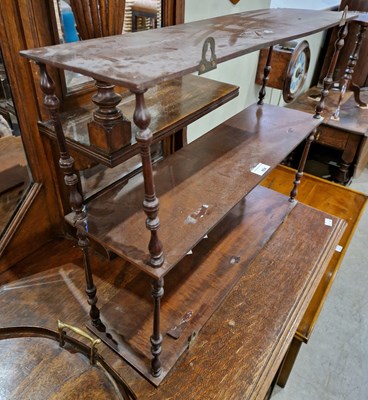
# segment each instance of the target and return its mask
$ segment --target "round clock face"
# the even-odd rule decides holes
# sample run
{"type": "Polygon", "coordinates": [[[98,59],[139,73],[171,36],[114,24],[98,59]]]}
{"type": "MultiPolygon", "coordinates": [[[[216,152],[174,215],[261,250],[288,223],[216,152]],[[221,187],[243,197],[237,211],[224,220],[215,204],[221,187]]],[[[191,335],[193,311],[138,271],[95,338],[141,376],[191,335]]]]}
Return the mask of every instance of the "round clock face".
{"type": "Polygon", "coordinates": [[[289,102],[296,98],[302,89],[307,76],[309,66],[310,58],[310,51],[308,42],[303,41],[296,47],[293,53],[289,63],[285,81],[284,80],[283,93],[283,97],[285,102],[289,102]]]}

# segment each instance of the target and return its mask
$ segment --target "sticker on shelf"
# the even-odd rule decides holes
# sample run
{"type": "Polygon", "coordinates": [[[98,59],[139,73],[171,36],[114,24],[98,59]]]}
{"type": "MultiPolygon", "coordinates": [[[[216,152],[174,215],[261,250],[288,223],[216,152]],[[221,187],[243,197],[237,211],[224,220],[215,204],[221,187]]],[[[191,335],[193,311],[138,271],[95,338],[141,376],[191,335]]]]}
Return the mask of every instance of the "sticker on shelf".
{"type": "Polygon", "coordinates": [[[336,247],[336,251],[340,253],[342,252],[343,248],[342,246],[338,245],[336,247]]]}
{"type": "Polygon", "coordinates": [[[190,255],[193,254],[192,250],[189,250],[186,254],[186,255],[190,255]]]}
{"type": "Polygon", "coordinates": [[[251,172],[260,176],[264,175],[269,169],[271,167],[267,165],[262,163],[258,163],[256,166],[251,169],[251,172]]]}
{"type": "Polygon", "coordinates": [[[333,223],[332,219],[326,218],[325,219],[325,225],[328,226],[332,227],[333,223]]]}

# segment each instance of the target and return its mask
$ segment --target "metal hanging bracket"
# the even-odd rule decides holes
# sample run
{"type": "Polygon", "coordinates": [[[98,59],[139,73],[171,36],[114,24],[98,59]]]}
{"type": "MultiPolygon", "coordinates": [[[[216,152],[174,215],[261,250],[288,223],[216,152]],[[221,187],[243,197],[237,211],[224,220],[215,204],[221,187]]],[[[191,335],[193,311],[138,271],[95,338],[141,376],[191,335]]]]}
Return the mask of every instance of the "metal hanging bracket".
{"type": "Polygon", "coordinates": [[[215,41],[213,37],[208,37],[204,42],[202,50],[202,58],[199,65],[199,75],[200,75],[204,73],[217,68],[217,60],[215,52],[215,41]],[[207,58],[209,50],[210,50],[210,57],[209,59],[207,58]]]}
{"type": "Polygon", "coordinates": [[[348,6],[346,6],[343,11],[342,16],[340,21],[339,26],[340,27],[346,24],[346,20],[348,12],[348,6]]]}

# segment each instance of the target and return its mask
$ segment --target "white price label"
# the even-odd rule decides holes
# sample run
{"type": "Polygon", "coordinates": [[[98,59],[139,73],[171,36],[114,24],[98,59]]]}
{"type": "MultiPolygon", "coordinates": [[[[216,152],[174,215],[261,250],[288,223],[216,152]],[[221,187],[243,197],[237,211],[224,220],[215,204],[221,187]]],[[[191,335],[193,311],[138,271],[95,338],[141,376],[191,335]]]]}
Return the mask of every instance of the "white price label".
{"type": "Polygon", "coordinates": [[[330,219],[329,218],[325,218],[325,225],[328,226],[332,227],[333,223],[334,222],[330,219]]]}
{"type": "Polygon", "coordinates": [[[256,166],[251,169],[251,172],[260,176],[264,175],[264,173],[266,173],[270,167],[270,166],[267,165],[262,163],[258,163],[256,166]]]}
{"type": "Polygon", "coordinates": [[[340,253],[342,252],[343,248],[342,246],[338,245],[336,247],[336,251],[340,253]]]}

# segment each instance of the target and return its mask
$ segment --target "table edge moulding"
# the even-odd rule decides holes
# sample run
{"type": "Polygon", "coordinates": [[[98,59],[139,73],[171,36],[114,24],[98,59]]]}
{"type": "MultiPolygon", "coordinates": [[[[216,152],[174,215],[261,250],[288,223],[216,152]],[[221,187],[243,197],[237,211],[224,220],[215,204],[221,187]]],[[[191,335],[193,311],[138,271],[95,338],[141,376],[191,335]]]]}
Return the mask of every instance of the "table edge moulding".
{"type": "MultiPolygon", "coordinates": [[[[340,25],[339,38],[331,64],[333,68],[347,33],[346,21],[354,18],[354,14],[319,11],[283,9],[268,9],[235,14],[151,31],[120,35],[23,51],[22,55],[36,62],[40,68],[40,83],[44,96],[44,103],[50,114],[60,152],[60,165],[69,194],[72,213],[66,216],[67,221],[77,228],[78,243],[84,254],[88,302],[90,306],[90,328],[155,386],[160,384],[193,338],[229,294],[240,279],[246,279],[248,267],[283,230],[286,222],[296,213],[295,200],[310,144],[313,140],[316,128],[322,121],[321,115],[328,86],[326,81],[314,118],[306,113],[263,104],[273,45],[340,25]],[[103,97],[112,92],[114,84],[130,89],[135,97],[134,123],[136,127],[136,137],[142,161],[142,173],[98,196],[85,206],[78,188],[78,179],[68,147],[59,113],[60,103],[46,65],[84,74],[98,80],[98,93],[103,97]],[[150,109],[146,104],[146,90],[154,86],[196,72],[202,73],[215,68],[218,64],[263,48],[270,47],[258,103],[252,105],[163,161],[152,166],[150,149],[155,133],[151,129],[150,109]],[[142,279],[128,285],[112,304],[98,309],[96,289],[92,276],[88,246],[89,237],[99,242],[141,270],[142,279]],[[257,187],[263,177],[307,137],[305,148],[288,201],[257,187]],[[147,296],[150,290],[145,283],[148,278],[152,283],[153,310],[147,296]],[[226,241],[234,242],[235,254],[225,253],[226,241]],[[190,282],[194,275],[201,281],[201,288],[190,282]],[[164,276],[166,281],[169,295],[164,296],[164,276]],[[209,301],[201,297],[202,292],[207,294],[209,301]],[[181,290],[172,290],[175,282],[181,290]],[[160,212],[157,194],[161,198],[160,212]],[[143,199],[143,211],[139,204],[143,199]]],[[[331,247],[343,226],[341,221],[333,219],[337,225],[323,240],[329,255],[331,247]]],[[[112,114],[119,119],[120,115],[113,104],[112,114]]]]}

